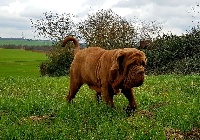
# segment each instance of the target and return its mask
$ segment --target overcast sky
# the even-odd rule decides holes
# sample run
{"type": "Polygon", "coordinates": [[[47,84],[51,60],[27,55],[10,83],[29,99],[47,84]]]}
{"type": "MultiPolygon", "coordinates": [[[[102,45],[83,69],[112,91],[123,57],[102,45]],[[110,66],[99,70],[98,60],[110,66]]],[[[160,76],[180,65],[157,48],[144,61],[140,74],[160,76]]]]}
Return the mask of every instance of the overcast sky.
{"type": "Polygon", "coordinates": [[[126,18],[127,20],[137,18],[140,20],[152,21],[156,20],[163,25],[163,31],[166,32],[170,31],[175,34],[179,35],[190,29],[196,23],[191,21],[200,19],[200,14],[195,13],[191,10],[193,6],[196,11],[200,11],[200,7],[195,6],[198,4],[198,0],[0,0],[0,37],[22,37],[22,33],[25,38],[33,39],[35,35],[33,32],[34,30],[31,26],[30,18],[33,19],[38,19],[42,16],[44,12],[48,12],[50,11],[61,14],[64,13],[70,13],[76,15],[80,19],[86,18],[89,13],[93,13],[101,9],[111,9],[117,14],[121,16],[126,18]]]}

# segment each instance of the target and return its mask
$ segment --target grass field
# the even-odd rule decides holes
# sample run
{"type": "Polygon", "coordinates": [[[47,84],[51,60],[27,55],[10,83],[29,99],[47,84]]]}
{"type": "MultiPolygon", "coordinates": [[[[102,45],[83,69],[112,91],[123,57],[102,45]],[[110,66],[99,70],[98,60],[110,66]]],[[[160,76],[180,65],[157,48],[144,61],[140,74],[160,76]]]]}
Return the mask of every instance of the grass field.
{"type": "Polygon", "coordinates": [[[41,46],[48,45],[52,45],[52,42],[51,41],[37,40],[0,40],[0,46],[5,45],[13,45],[20,46],[18,45],[25,46],[41,46]]]}
{"type": "Polygon", "coordinates": [[[35,77],[40,75],[39,71],[39,67],[40,63],[47,59],[45,54],[28,51],[23,50],[9,49],[1,49],[0,47],[0,77],[3,76],[28,76],[35,77]]]}
{"type": "Polygon", "coordinates": [[[123,95],[121,94],[115,97],[115,101],[116,109],[109,108],[103,103],[97,103],[94,97],[94,92],[90,90],[87,86],[82,87],[76,97],[72,104],[66,104],[65,99],[69,85],[69,77],[53,78],[46,77],[42,78],[19,78],[14,77],[0,78],[0,118],[0,139],[85,139],[127,139],[142,140],[146,139],[161,140],[176,138],[179,139],[187,139],[192,138],[199,139],[200,118],[199,111],[200,76],[179,76],[171,75],[169,76],[147,76],[146,81],[143,86],[135,89],[135,94],[138,104],[138,108],[135,113],[130,116],[127,115],[123,109],[127,105],[127,101],[123,95]]]}
{"type": "Polygon", "coordinates": [[[57,78],[45,77],[39,77],[39,72],[38,65],[41,61],[46,59],[45,54],[36,53],[19,50],[8,50],[0,49],[0,140],[15,139],[15,140],[28,139],[61,139],[59,140],[68,139],[123,139],[127,140],[131,139],[138,140],[150,139],[155,140],[178,139],[200,139],[200,94],[200,75],[194,75],[183,76],[173,75],[147,76],[144,84],[140,87],[134,88],[136,100],[139,108],[131,115],[127,115],[123,109],[128,103],[124,96],[120,94],[114,97],[116,109],[113,109],[105,105],[103,102],[97,103],[94,97],[95,95],[94,91],[90,90],[86,85],[82,87],[74,100],[73,104],[66,104],[65,99],[69,86],[69,77],[61,77],[57,78]],[[16,67],[21,69],[16,71],[16,67]]]}

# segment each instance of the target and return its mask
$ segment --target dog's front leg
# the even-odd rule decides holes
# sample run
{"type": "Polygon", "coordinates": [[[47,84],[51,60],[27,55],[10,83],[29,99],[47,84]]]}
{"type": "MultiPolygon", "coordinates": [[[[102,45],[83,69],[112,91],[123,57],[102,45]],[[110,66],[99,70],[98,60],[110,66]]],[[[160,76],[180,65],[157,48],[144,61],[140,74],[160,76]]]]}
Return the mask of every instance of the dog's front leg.
{"type": "Polygon", "coordinates": [[[102,95],[102,96],[107,105],[112,106],[110,107],[114,107],[114,103],[113,98],[114,94],[110,92],[113,92],[111,91],[106,87],[102,87],[101,89],[102,93],[101,91],[102,95]]]}
{"type": "Polygon", "coordinates": [[[131,89],[123,89],[122,92],[128,100],[129,102],[129,104],[126,109],[127,112],[133,112],[137,107],[137,105],[134,97],[133,90],[131,89]]]}

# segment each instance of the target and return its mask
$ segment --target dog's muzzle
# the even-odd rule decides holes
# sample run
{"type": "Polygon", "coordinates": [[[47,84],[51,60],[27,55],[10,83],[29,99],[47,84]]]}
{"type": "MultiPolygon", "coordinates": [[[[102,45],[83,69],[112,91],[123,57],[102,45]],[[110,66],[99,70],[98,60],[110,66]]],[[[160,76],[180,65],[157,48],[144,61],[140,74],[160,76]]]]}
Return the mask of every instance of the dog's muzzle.
{"type": "Polygon", "coordinates": [[[125,88],[129,88],[138,87],[142,85],[144,81],[144,76],[145,74],[144,67],[140,66],[135,67],[133,66],[131,67],[130,67],[127,75],[124,79],[124,81],[123,85],[125,88]]]}

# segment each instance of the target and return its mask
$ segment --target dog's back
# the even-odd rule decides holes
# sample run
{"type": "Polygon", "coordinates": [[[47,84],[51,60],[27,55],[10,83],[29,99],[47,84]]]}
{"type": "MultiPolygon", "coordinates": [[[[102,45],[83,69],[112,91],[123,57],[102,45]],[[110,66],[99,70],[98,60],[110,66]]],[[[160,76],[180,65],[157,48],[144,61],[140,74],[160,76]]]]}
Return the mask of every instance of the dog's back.
{"type": "Polygon", "coordinates": [[[82,49],[84,50],[79,50],[76,54],[70,68],[70,75],[79,79],[80,81],[81,79],[81,83],[85,83],[89,85],[97,84],[98,83],[97,74],[97,72],[96,74],[99,64],[99,60],[105,51],[105,50],[98,47],[89,47],[91,48],[82,49]]]}

